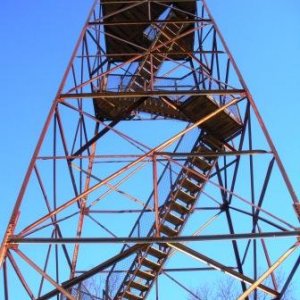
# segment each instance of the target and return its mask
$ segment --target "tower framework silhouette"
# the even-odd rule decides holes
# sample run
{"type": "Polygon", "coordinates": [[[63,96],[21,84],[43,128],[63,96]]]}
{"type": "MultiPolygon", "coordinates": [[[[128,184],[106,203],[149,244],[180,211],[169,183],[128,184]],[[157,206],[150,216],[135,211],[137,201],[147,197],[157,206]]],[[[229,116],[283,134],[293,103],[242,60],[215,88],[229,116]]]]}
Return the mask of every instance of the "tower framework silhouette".
{"type": "Polygon", "coordinates": [[[198,286],[231,276],[237,283],[238,299],[258,299],[261,294],[272,299],[282,299],[297,270],[300,260],[298,246],[300,205],[275,148],[249,91],[204,0],[122,1],[96,0],[78,41],[52,106],[31,161],[9,222],[0,250],[1,282],[1,298],[7,299],[169,299],[199,298],[195,290],[198,286]],[[277,267],[285,268],[285,278],[279,284],[276,274],[277,267]]]}

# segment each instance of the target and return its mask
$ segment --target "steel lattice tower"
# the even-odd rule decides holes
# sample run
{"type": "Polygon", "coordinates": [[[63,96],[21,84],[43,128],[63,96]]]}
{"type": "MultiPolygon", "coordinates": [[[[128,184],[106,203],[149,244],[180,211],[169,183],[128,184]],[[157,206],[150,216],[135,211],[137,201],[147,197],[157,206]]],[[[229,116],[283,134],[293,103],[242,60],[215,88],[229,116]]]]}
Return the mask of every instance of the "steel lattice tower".
{"type": "Polygon", "coordinates": [[[282,299],[296,272],[300,261],[298,247],[298,220],[300,213],[299,202],[251,95],[204,1],[180,0],[173,1],[97,0],[82,31],[42,131],[15,205],[0,251],[1,281],[1,299],[133,299],[198,299],[194,289],[199,283],[210,284],[214,278],[232,277],[237,283],[238,299],[258,299],[262,293],[269,299],[282,299]],[[277,266],[285,269],[285,279],[278,284],[276,273],[277,266]]]}

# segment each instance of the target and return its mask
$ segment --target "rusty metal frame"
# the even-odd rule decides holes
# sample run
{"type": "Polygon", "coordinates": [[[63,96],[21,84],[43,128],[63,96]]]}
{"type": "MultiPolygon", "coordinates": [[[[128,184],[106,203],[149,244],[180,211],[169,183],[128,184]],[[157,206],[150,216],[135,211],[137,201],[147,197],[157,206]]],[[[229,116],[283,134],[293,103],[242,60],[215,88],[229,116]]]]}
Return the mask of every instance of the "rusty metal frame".
{"type": "MultiPolygon", "coordinates": [[[[286,279],[281,291],[277,284],[275,269],[285,263],[285,259],[298,249],[299,227],[299,210],[294,211],[299,205],[299,201],[251,94],[208,8],[205,0],[123,1],[95,0],[75,47],[32,157],[0,248],[0,271],[3,275],[1,279],[4,300],[11,299],[11,278],[17,279],[22,292],[21,299],[49,299],[60,294],[63,299],[75,299],[80,293],[80,285],[99,275],[106,283],[103,293],[104,300],[125,298],[126,293],[139,289],[133,299],[145,299],[151,292],[158,300],[162,291],[159,278],[165,276],[196,299],[197,295],[184,283],[169,276],[166,260],[176,260],[176,251],[180,251],[208,264],[209,268],[193,268],[202,273],[212,268],[237,278],[240,283],[240,299],[247,299],[253,292],[253,299],[257,299],[259,290],[282,299],[298,269],[299,259],[287,266],[286,279]],[[174,213],[171,207],[180,189],[202,200],[185,206],[189,211],[185,218],[183,214],[171,217],[175,225],[168,237],[164,231],[167,213],[174,213]],[[287,193],[282,196],[282,205],[291,210],[290,216],[282,217],[269,205],[276,200],[268,195],[275,172],[280,175],[287,193]],[[155,247],[159,259],[152,279],[142,286],[135,279],[151,247],[155,247]],[[108,32],[108,28],[123,28],[129,35],[131,26],[152,27],[157,31],[151,46],[123,35],[122,31],[108,32]],[[207,124],[218,123],[223,117],[233,120],[239,129],[226,138],[211,130],[207,124]],[[193,119],[186,107],[190,99],[210,101],[215,107],[205,114],[193,119]],[[217,241],[231,253],[231,260],[224,258],[221,262],[212,255],[198,250],[201,243],[210,244],[213,250],[217,241]],[[110,257],[95,256],[87,267],[83,262],[82,256],[92,244],[100,253],[110,244],[110,257]],[[274,263],[271,259],[281,256],[269,244],[271,237],[279,241],[283,236],[292,247],[274,263]],[[127,53],[119,49],[111,54],[106,45],[107,39],[123,43],[125,49],[129,45],[137,51],[127,53]],[[129,126],[135,124],[142,132],[151,121],[152,136],[160,136],[154,144],[149,136],[143,137],[129,126]],[[111,118],[101,111],[105,103],[113,106],[117,103],[124,108],[111,118]],[[129,16],[145,4],[148,11],[146,18],[124,20],[121,16],[129,16]],[[153,99],[162,106],[182,114],[182,119],[168,113],[149,108],[153,99]],[[189,232],[189,215],[199,216],[195,233],[182,234],[183,228],[189,232]],[[150,12],[157,4],[167,14],[161,19],[154,19],[150,12]],[[164,134],[166,125],[161,125],[160,132],[155,128],[156,121],[164,121],[167,126],[177,128],[170,134],[164,134]],[[210,165],[209,170],[198,172],[194,163],[198,159],[210,165]],[[35,270],[38,281],[26,276],[26,269],[22,262],[35,270]],[[182,180],[198,176],[198,181],[184,190],[182,180]],[[33,218],[27,206],[35,199],[38,212],[33,218]],[[257,147],[256,136],[258,130],[265,143],[257,147]],[[114,198],[128,205],[111,207],[114,198]],[[272,288],[261,283],[268,277],[272,278],[272,288]],[[242,183],[240,175],[247,172],[247,187],[242,183]],[[250,226],[246,229],[239,229],[240,219],[250,226]],[[212,142],[204,142],[210,135],[217,140],[217,146],[212,142]],[[115,275],[121,273],[120,279],[111,290],[115,275]],[[117,8],[105,16],[106,5],[117,8]],[[144,182],[147,195],[137,191],[144,182]],[[40,256],[34,257],[28,248],[40,252],[40,256]],[[190,50],[186,42],[190,37],[194,44],[190,50]],[[195,12],[191,13],[183,4],[189,7],[195,5],[195,12]],[[123,220],[122,226],[116,228],[115,223],[123,220]],[[260,264],[267,271],[260,275],[260,264]],[[45,281],[50,282],[54,289],[50,290],[45,281]],[[111,138],[118,142],[111,147],[111,138]],[[134,101],[124,106],[127,99],[134,101]],[[151,75],[142,75],[144,69],[151,75]],[[148,228],[145,219],[153,225],[148,228]]],[[[182,273],[192,271],[192,266],[179,269],[182,273]]]]}

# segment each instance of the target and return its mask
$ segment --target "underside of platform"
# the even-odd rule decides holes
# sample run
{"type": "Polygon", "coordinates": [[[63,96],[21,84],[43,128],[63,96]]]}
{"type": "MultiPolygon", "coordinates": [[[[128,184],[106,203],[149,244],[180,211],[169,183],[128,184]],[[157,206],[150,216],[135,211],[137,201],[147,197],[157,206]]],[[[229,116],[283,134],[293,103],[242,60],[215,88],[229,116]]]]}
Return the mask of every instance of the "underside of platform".
{"type": "MultiPolygon", "coordinates": [[[[131,58],[134,54],[143,52],[143,49],[148,49],[152,43],[146,36],[145,32],[149,26],[153,21],[163,22],[164,18],[160,16],[169,6],[173,7],[173,12],[172,21],[187,21],[194,18],[196,10],[196,4],[194,1],[190,2],[166,2],[160,3],[139,1],[144,3],[139,4],[138,1],[133,1],[129,5],[129,1],[117,3],[116,1],[111,2],[107,0],[103,2],[103,18],[105,21],[104,30],[106,34],[105,37],[107,53],[111,60],[116,61],[123,61],[131,58]],[[125,21],[126,26],[123,25],[125,21]]],[[[192,51],[194,42],[194,37],[192,33],[182,39],[181,43],[184,43],[187,51],[192,51]]],[[[173,55],[171,54],[173,59],[182,59],[186,58],[186,55],[173,55]]],[[[174,52],[181,50],[176,47],[173,48],[174,52]]],[[[188,27],[194,27],[193,22],[188,27]]]]}
{"type": "MultiPolygon", "coordinates": [[[[212,113],[220,107],[210,96],[200,95],[202,96],[192,96],[183,102],[173,101],[167,97],[147,98],[136,108],[135,113],[147,113],[152,115],[170,119],[174,119],[194,123],[212,113]]],[[[128,111],[128,108],[134,105],[140,98],[133,98],[125,98],[95,99],[96,117],[104,121],[115,120],[120,119],[130,120],[136,115],[132,113],[125,115],[122,113],[128,111]]],[[[241,129],[242,125],[228,110],[224,110],[216,116],[211,118],[200,126],[208,132],[217,137],[221,140],[225,141],[241,129]]]]}

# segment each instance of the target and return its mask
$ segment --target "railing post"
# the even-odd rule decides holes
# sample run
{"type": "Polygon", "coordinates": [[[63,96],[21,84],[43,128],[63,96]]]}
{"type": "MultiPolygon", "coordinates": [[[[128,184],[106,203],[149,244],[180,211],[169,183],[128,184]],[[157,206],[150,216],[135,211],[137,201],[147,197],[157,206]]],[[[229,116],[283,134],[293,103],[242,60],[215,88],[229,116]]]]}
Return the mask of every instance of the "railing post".
{"type": "Polygon", "coordinates": [[[154,203],[155,221],[155,225],[156,237],[159,237],[160,235],[160,230],[159,213],[158,208],[159,210],[158,197],[158,189],[157,170],[157,164],[156,153],[154,152],[152,157],[153,165],[153,191],[154,203]]]}

